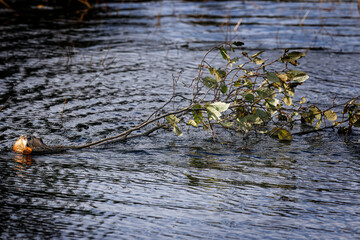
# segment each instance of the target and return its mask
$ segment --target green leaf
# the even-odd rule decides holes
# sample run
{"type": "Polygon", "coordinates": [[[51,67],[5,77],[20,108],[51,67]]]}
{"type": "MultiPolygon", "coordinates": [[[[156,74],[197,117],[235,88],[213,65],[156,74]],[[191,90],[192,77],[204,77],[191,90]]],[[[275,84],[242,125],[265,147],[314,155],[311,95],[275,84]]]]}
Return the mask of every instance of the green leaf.
{"type": "Polygon", "coordinates": [[[292,136],[290,132],[285,129],[279,129],[277,133],[279,140],[284,141],[290,141],[292,140],[292,136]]]}
{"type": "Polygon", "coordinates": [[[238,41],[234,41],[233,44],[234,45],[238,47],[242,46],[245,44],[242,42],[238,41]]]}
{"type": "Polygon", "coordinates": [[[215,70],[216,72],[215,68],[211,67],[209,67],[209,71],[211,75],[214,75],[215,70]]]}
{"type": "Polygon", "coordinates": [[[230,59],[230,63],[235,63],[239,61],[239,57],[235,57],[235,58],[230,59]]]}
{"type": "Polygon", "coordinates": [[[221,91],[223,94],[227,94],[226,93],[228,89],[227,85],[226,84],[222,84],[224,85],[221,85],[221,91]]]}
{"type": "Polygon", "coordinates": [[[269,113],[261,109],[256,109],[256,111],[254,115],[258,117],[263,121],[265,122],[269,121],[271,116],[270,115],[269,113]]]}
{"type": "Polygon", "coordinates": [[[226,75],[226,72],[223,70],[216,70],[215,73],[215,77],[217,82],[221,81],[226,75]]]}
{"type": "Polygon", "coordinates": [[[246,93],[248,94],[244,94],[246,95],[244,96],[246,101],[248,101],[252,102],[255,98],[253,94],[251,93],[246,93]]]}
{"type": "Polygon", "coordinates": [[[301,58],[302,57],[306,56],[307,55],[303,52],[294,51],[289,53],[288,52],[287,57],[289,57],[291,59],[296,60],[301,58]]]}
{"type": "Polygon", "coordinates": [[[257,93],[259,97],[264,99],[266,98],[270,98],[274,97],[275,93],[274,90],[271,89],[267,87],[260,87],[256,90],[256,94],[257,93]]]}
{"type": "Polygon", "coordinates": [[[295,70],[290,70],[286,72],[287,75],[289,79],[294,81],[298,83],[302,83],[306,81],[309,77],[306,73],[301,71],[295,70]]]}
{"type": "Polygon", "coordinates": [[[283,60],[281,61],[287,62],[295,66],[298,66],[299,64],[297,61],[287,56],[284,57],[280,59],[283,60]]]}
{"type": "Polygon", "coordinates": [[[360,127],[360,119],[358,119],[354,124],[353,122],[353,126],[356,127],[360,127]]]}
{"type": "Polygon", "coordinates": [[[270,82],[275,83],[280,82],[280,80],[276,74],[277,73],[271,72],[267,72],[266,75],[267,78],[270,82]]]}
{"type": "Polygon", "coordinates": [[[250,120],[249,122],[249,117],[247,116],[239,118],[236,119],[238,126],[239,130],[244,132],[245,133],[249,132],[251,130],[252,126],[252,124],[250,120]]]}
{"type": "Polygon", "coordinates": [[[192,109],[193,109],[192,115],[193,113],[194,121],[198,124],[199,124],[203,121],[203,117],[202,110],[200,110],[204,107],[199,104],[195,104],[197,105],[194,105],[192,109]]]}
{"type": "Polygon", "coordinates": [[[276,113],[277,111],[277,107],[278,109],[279,103],[280,101],[277,99],[276,98],[272,99],[268,98],[269,99],[265,99],[265,104],[267,112],[272,115],[276,113]]]}
{"type": "Polygon", "coordinates": [[[314,122],[315,116],[309,112],[303,112],[302,114],[301,112],[302,121],[307,123],[312,124],[314,122]]]}
{"type": "Polygon", "coordinates": [[[229,61],[230,57],[227,52],[225,48],[221,46],[219,49],[221,54],[223,58],[224,59],[229,61]]]}
{"type": "Polygon", "coordinates": [[[203,84],[207,87],[211,89],[211,88],[215,88],[218,87],[218,83],[214,78],[207,76],[209,77],[206,77],[202,78],[203,84]]]}
{"type": "Polygon", "coordinates": [[[324,116],[330,121],[336,121],[337,119],[337,115],[334,111],[330,110],[328,110],[324,112],[324,116]]]}
{"type": "Polygon", "coordinates": [[[236,88],[240,86],[241,86],[241,80],[237,80],[239,81],[234,82],[234,87],[236,87],[236,88]]]}

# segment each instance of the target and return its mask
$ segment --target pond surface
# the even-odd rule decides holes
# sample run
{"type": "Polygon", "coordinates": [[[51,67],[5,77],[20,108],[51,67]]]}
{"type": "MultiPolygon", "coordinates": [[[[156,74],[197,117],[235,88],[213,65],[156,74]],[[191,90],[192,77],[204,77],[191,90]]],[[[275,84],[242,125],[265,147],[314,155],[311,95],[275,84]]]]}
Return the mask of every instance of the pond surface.
{"type": "Polygon", "coordinates": [[[115,135],[139,123],[171,96],[173,78],[181,71],[180,81],[188,83],[197,75],[196,69],[206,51],[220,41],[237,40],[245,42],[244,50],[251,52],[266,50],[265,55],[270,58],[279,56],[284,48],[300,49],[308,52],[299,67],[311,76],[297,94],[308,96],[308,102],[325,107],[332,104],[334,96],[339,104],[360,93],[360,25],[357,1],[286,1],[152,1],[130,2],[120,1],[96,6],[88,13],[54,15],[51,9],[19,14],[0,10],[0,41],[0,124],[0,239],[39,239],[46,238],[77,239],[81,238],[111,239],[360,239],[360,134],[356,130],[349,143],[344,143],[344,137],[331,130],[314,134],[295,136],[291,143],[283,143],[265,136],[243,139],[240,134],[232,136],[232,147],[212,142],[210,135],[184,131],[183,137],[176,137],[170,132],[160,131],[148,137],[60,154],[24,157],[16,155],[10,151],[13,143],[21,135],[27,133],[41,136],[47,144],[78,145],[115,135]]]}

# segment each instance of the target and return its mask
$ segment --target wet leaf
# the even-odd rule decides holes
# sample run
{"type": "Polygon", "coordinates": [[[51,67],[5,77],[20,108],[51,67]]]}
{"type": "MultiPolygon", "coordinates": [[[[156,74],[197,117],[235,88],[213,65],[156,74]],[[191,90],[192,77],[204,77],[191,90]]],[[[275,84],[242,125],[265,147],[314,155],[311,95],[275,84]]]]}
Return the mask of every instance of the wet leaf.
{"type": "Polygon", "coordinates": [[[203,83],[206,87],[211,88],[216,88],[218,85],[218,83],[214,78],[210,77],[206,77],[202,78],[203,83]]]}
{"type": "Polygon", "coordinates": [[[336,121],[337,119],[337,115],[334,111],[330,110],[328,110],[324,112],[324,116],[330,121],[336,121]]]}
{"type": "Polygon", "coordinates": [[[196,120],[191,119],[186,123],[189,125],[196,127],[198,127],[198,124],[194,121],[196,120]]]}
{"type": "Polygon", "coordinates": [[[221,81],[226,75],[226,72],[223,70],[216,70],[215,73],[215,77],[217,82],[221,81]]]}
{"type": "Polygon", "coordinates": [[[304,97],[302,97],[299,103],[302,104],[304,104],[306,102],[306,98],[304,97]]]}
{"type": "Polygon", "coordinates": [[[241,85],[241,80],[237,80],[239,81],[234,82],[234,87],[240,87],[241,85]]]}
{"type": "Polygon", "coordinates": [[[292,136],[290,132],[284,129],[279,129],[277,133],[279,140],[284,141],[290,141],[292,140],[292,136]]]}
{"type": "Polygon", "coordinates": [[[298,66],[299,64],[297,61],[287,56],[285,58],[284,56],[281,60],[285,62],[287,62],[295,66],[298,66]]]}
{"type": "Polygon", "coordinates": [[[183,134],[179,127],[175,124],[173,127],[173,129],[174,133],[178,136],[182,136],[183,134]]]}
{"type": "Polygon", "coordinates": [[[233,126],[233,122],[222,122],[221,125],[226,128],[231,128],[233,126]]]}
{"type": "Polygon", "coordinates": [[[255,64],[260,65],[264,63],[265,61],[265,60],[255,57],[253,60],[255,64]]]}
{"type": "Polygon", "coordinates": [[[242,42],[238,41],[234,41],[233,44],[234,45],[238,47],[242,46],[245,44],[242,42]]]}
{"type": "Polygon", "coordinates": [[[237,57],[230,59],[229,64],[230,62],[231,67],[232,65],[233,64],[235,63],[238,62],[239,58],[237,57]]]}
{"type": "Polygon", "coordinates": [[[295,70],[290,70],[286,72],[287,75],[289,79],[294,81],[298,83],[302,83],[306,81],[309,77],[306,73],[301,71],[295,70]]]}
{"type": "Polygon", "coordinates": [[[286,81],[287,83],[288,78],[286,74],[282,73],[283,74],[277,74],[277,76],[281,81],[285,83],[286,81]]]}
{"type": "Polygon", "coordinates": [[[303,52],[294,51],[289,53],[288,52],[287,57],[290,57],[288,58],[292,59],[296,60],[301,58],[302,57],[306,56],[307,55],[303,52]]]}
{"type": "Polygon", "coordinates": [[[225,48],[224,47],[220,47],[219,49],[221,54],[223,58],[224,59],[229,61],[230,57],[227,52],[225,48]]]}
{"type": "Polygon", "coordinates": [[[261,109],[256,109],[256,111],[254,115],[258,117],[263,121],[265,122],[269,121],[271,116],[270,115],[269,113],[261,109]]]}
{"type": "Polygon", "coordinates": [[[209,115],[209,118],[214,120],[218,121],[220,120],[221,114],[216,108],[212,106],[207,106],[209,107],[206,107],[208,115],[209,115]]]}
{"type": "Polygon", "coordinates": [[[267,78],[270,82],[275,83],[280,81],[280,80],[276,74],[277,73],[271,72],[267,72],[266,75],[267,78]]]}
{"type": "Polygon", "coordinates": [[[169,123],[172,125],[173,125],[179,122],[179,119],[174,115],[170,115],[166,117],[166,119],[168,122],[169,123]]]}
{"type": "Polygon", "coordinates": [[[321,123],[322,123],[321,119],[319,120],[318,121],[315,127],[316,130],[320,128],[321,127],[321,123]]]}
{"type": "Polygon", "coordinates": [[[215,70],[216,72],[215,68],[209,67],[209,71],[211,75],[214,75],[215,70]]]}
{"type": "Polygon", "coordinates": [[[321,119],[321,113],[320,109],[315,106],[311,106],[310,108],[310,112],[313,116],[314,115],[315,118],[319,120],[321,119]]]}
{"type": "Polygon", "coordinates": [[[251,93],[246,93],[248,94],[244,94],[246,95],[244,96],[246,101],[253,101],[255,98],[253,94],[251,93]]]}
{"type": "Polygon", "coordinates": [[[271,89],[267,87],[259,87],[256,91],[256,92],[260,98],[264,98],[262,99],[268,98],[272,98],[275,94],[275,92],[271,89]]]}
{"type": "Polygon", "coordinates": [[[220,113],[226,111],[229,107],[231,105],[223,102],[216,102],[214,103],[213,103],[208,106],[213,107],[216,109],[216,110],[220,112],[220,113]]]}
{"type": "Polygon", "coordinates": [[[227,85],[226,84],[222,84],[224,85],[221,85],[221,91],[223,94],[227,94],[226,93],[228,89],[227,85]]]}
{"type": "Polygon", "coordinates": [[[282,99],[287,106],[291,106],[292,105],[292,101],[291,97],[288,96],[284,96],[283,99],[282,99]]]}
{"type": "Polygon", "coordinates": [[[354,124],[353,122],[353,126],[356,127],[360,127],[360,119],[358,119],[354,124]]]}
{"type": "Polygon", "coordinates": [[[198,124],[199,124],[203,121],[203,117],[202,110],[199,110],[203,108],[200,104],[196,104],[192,109],[193,109],[193,113],[194,121],[198,124]]]}

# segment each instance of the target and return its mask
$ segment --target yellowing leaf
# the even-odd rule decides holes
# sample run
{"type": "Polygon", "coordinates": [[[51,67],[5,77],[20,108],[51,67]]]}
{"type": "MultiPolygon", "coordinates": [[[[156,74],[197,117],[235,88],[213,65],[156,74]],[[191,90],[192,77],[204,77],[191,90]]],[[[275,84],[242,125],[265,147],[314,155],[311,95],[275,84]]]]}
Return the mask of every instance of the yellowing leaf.
{"type": "Polygon", "coordinates": [[[179,127],[175,124],[173,126],[174,133],[178,136],[182,136],[183,134],[179,127]]]}
{"type": "Polygon", "coordinates": [[[336,121],[337,119],[337,115],[334,111],[330,110],[328,110],[324,112],[325,117],[330,121],[336,121]]]}
{"type": "Polygon", "coordinates": [[[290,141],[292,140],[292,136],[290,132],[284,129],[280,129],[279,131],[278,129],[278,136],[279,140],[284,141],[290,141]]]}
{"type": "Polygon", "coordinates": [[[286,105],[288,106],[292,105],[292,101],[291,97],[287,96],[284,96],[282,100],[283,100],[286,105]]]}
{"type": "Polygon", "coordinates": [[[229,107],[231,105],[223,102],[216,102],[209,105],[210,106],[214,108],[221,113],[222,112],[226,111],[229,107]]]}
{"type": "Polygon", "coordinates": [[[314,115],[316,119],[321,120],[321,111],[315,106],[311,106],[310,109],[310,113],[314,115]]]}
{"type": "Polygon", "coordinates": [[[166,117],[166,119],[168,122],[169,123],[172,125],[173,125],[179,122],[179,119],[174,115],[170,115],[166,117]]]}
{"type": "Polygon", "coordinates": [[[189,125],[196,127],[198,127],[198,124],[192,119],[191,119],[186,123],[189,125]]]}
{"type": "Polygon", "coordinates": [[[257,57],[256,56],[253,60],[255,64],[260,65],[264,63],[266,61],[257,57]]]}
{"type": "Polygon", "coordinates": [[[277,76],[282,82],[286,82],[288,79],[287,75],[283,73],[281,74],[277,74],[277,76]]]}
{"type": "Polygon", "coordinates": [[[316,130],[320,128],[322,121],[320,120],[319,119],[315,127],[316,130]]]}
{"type": "Polygon", "coordinates": [[[306,98],[304,97],[303,96],[299,103],[302,104],[304,104],[306,102],[306,98]]]}

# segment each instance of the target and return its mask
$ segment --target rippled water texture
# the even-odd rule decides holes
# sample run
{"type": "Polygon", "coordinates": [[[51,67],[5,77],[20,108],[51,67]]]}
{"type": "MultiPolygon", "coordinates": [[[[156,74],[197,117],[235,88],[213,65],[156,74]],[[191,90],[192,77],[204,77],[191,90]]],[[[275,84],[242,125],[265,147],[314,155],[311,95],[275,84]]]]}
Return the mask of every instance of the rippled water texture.
{"type": "MultiPolygon", "coordinates": [[[[0,10],[0,104],[3,108],[0,112],[0,239],[62,238],[69,239],[90,238],[105,239],[360,239],[360,134],[355,131],[350,143],[345,143],[343,136],[331,131],[294,137],[292,143],[282,143],[265,136],[260,136],[243,139],[241,135],[231,136],[232,147],[210,141],[212,136],[184,131],[184,136],[176,137],[170,132],[159,132],[149,137],[82,150],[50,155],[27,157],[17,156],[9,150],[20,134],[29,133],[41,136],[49,144],[77,145],[114,135],[142,121],[156,108],[169,98],[172,92],[172,79],[181,71],[180,82],[189,83],[196,75],[196,68],[207,49],[222,41],[237,40],[245,42],[244,50],[251,52],[264,51],[267,58],[278,57],[283,48],[300,49],[308,53],[299,67],[310,74],[310,78],[298,91],[299,96],[308,95],[308,101],[324,107],[331,105],[335,96],[339,104],[360,93],[359,65],[360,41],[360,25],[357,1],[148,1],[135,2],[120,1],[93,6],[91,11],[55,15],[52,10],[44,8],[37,12],[29,11],[23,14],[0,10]]],[[[179,91],[187,95],[186,89],[179,86],[179,91]]]]}

